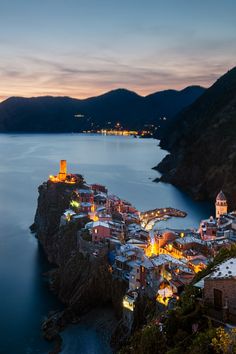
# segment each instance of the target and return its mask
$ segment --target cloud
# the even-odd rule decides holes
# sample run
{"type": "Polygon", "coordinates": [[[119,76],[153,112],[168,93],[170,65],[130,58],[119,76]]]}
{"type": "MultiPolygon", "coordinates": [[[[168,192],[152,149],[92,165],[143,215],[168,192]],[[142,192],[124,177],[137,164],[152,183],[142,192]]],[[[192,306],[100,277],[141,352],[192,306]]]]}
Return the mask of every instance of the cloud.
{"type": "MultiPolygon", "coordinates": [[[[189,49],[178,50],[171,48],[160,53],[154,51],[146,55],[138,57],[134,60],[121,56],[104,55],[104,52],[99,55],[90,55],[86,53],[75,52],[70,55],[62,55],[54,58],[50,57],[36,56],[23,56],[19,57],[17,62],[13,60],[8,62],[2,63],[0,69],[0,96],[3,98],[14,95],[30,96],[43,95],[66,95],[81,98],[97,95],[106,91],[120,87],[124,87],[135,91],[143,95],[156,91],[171,88],[179,89],[187,86],[196,84],[204,86],[209,86],[222,74],[235,65],[232,57],[226,58],[222,55],[217,57],[208,56],[203,54],[195,55],[200,47],[200,41],[192,53],[189,49]]],[[[219,42],[214,42],[211,48],[216,48],[219,42]]]]}

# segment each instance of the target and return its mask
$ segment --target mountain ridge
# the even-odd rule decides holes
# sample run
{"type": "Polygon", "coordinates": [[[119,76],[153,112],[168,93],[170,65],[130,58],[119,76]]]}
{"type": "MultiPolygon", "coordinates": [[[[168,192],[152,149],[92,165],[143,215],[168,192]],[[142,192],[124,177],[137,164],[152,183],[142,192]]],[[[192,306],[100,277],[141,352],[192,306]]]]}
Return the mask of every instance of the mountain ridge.
{"type": "Polygon", "coordinates": [[[165,115],[171,118],[178,112],[191,103],[206,90],[198,85],[193,88],[186,88],[182,90],[168,90],[156,92],[150,95],[145,96],[141,96],[134,92],[126,89],[117,89],[109,91],[101,95],[84,99],[77,99],[67,96],[52,96],[20,97],[14,96],[7,99],[0,103],[0,132],[14,131],[44,132],[61,132],[80,131],[84,129],[99,128],[109,127],[108,121],[112,127],[119,121],[124,128],[133,129],[140,129],[146,124],[158,123],[159,117],[165,115]],[[74,116],[80,114],[85,117],[76,120],[74,116]],[[182,93],[187,89],[191,90],[188,94],[182,93]]]}

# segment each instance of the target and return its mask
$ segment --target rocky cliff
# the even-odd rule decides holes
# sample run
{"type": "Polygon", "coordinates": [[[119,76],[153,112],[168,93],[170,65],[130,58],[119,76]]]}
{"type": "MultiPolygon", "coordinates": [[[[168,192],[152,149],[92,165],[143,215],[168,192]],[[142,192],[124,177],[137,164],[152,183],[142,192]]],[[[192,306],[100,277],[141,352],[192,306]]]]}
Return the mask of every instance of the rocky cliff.
{"type": "Polygon", "coordinates": [[[54,266],[49,275],[51,288],[65,305],[65,309],[62,314],[52,316],[44,325],[45,336],[49,339],[56,338],[58,332],[67,322],[76,322],[80,316],[93,308],[102,306],[107,304],[112,305],[118,318],[120,317],[122,312],[121,305],[126,286],[123,282],[113,280],[107,258],[107,249],[101,249],[98,256],[94,254],[92,244],[86,241],[79,242],[78,232],[89,219],[76,223],[70,223],[60,227],[60,217],[64,211],[68,208],[74,188],[82,186],[80,185],[74,185],[46,182],[39,187],[38,205],[35,217],[35,221],[31,228],[36,234],[40,243],[42,246],[48,259],[54,266]]]}
{"type": "Polygon", "coordinates": [[[174,124],[170,125],[166,134],[161,142],[161,146],[171,152],[156,168],[163,173],[161,180],[172,183],[183,189],[197,199],[214,199],[219,191],[223,189],[230,202],[232,208],[236,208],[236,186],[234,178],[236,171],[236,69],[235,67],[223,76],[196,101],[176,118],[174,124]]]}

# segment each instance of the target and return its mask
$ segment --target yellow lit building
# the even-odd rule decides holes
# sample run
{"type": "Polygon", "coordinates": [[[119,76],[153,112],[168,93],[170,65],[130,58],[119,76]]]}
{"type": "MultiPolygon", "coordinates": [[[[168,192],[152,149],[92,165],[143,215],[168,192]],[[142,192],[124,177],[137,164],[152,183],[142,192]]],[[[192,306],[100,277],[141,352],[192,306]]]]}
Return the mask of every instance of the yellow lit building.
{"type": "Polygon", "coordinates": [[[74,184],[76,183],[78,179],[77,175],[71,174],[67,174],[67,161],[65,160],[61,160],[60,163],[60,169],[58,174],[54,176],[55,175],[50,175],[49,178],[50,181],[54,183],[57,183],[62,182],[60,183],[74,184]]]}

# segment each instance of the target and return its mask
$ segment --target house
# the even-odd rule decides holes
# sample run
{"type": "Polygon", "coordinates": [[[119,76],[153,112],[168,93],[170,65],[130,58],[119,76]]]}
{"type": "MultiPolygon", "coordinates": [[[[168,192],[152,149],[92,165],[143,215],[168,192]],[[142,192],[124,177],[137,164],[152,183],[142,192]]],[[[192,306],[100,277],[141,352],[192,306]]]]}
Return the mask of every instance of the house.
{"type": "Polygon", "coordinates": [[[142,259],[140,271],[140,285],[145,288],[145,287],[150,286],[148,287],[153,287],[154,281],[155,283],[156,277],[155,268],[153,263],[148,257],[144,256],[142,259]]]}
{"type": "Polygon", "coordinates": [[[82,202],[80,205],[80,211],[83,213],[89,213],[94,212],[94,204],[93,204],[89,202],[82,202]]]}
{"type": "Polygon", "coordinates": [[[139,239],[137,239],[131,238],[133,239],[129,239],[127,242],[128,245],[132,245],[140,248],[141,249],[146,250],[147,246],[147,243],[139,239]]]}
{"type": "Polygon", "coordinates": [[[134,319],[133,310],[134,312],[136,302],[138,297],[138,293],[134,291],[128,291],[124,297],[123,300],[123,322],[126,327],[128,332],[130,332],[132,328],[134,319]]]}
{"type": "Polygon", "coordinates": [[[216,219],[215,219],[212,217],[208,218],[210,219],[204,220],[202,221],[200,225],[199,232],[201,236],[202,240],[208,241],[216,238],[217,228],[218,228],[216,219]]]}
{"type": "Polygon", "coordinates": [[[127,292],[123,299],[123,307],[133,312],[135,307],[135,302],[138,296],[138,294],[137,293],[133,291],[128,291],[130,292],[127,292]]]}
{"type": "Polygon", "coordinates": [[[91,187],[94,192],[99,192],[107,194],[108,191],[106,187],[102,185],[98,184],[91,184],[91,187]]]}
{"type": "Polygon", "coordinates": [[[115,257],[115,261],[113,265],[113,274],[115,277],[124,278],[124,274],[127,273],[128,269],[127,264],[127,258],[121,255],[119,255],[115,257]]]}
{"type": "Polygon", "coordinates": [[[174,265],[175,266],[181,267],[183,269],[187,268],[186,264],[183,262],[168,254],[160,254],[160,255],[152,257],[151,258],[152,262],[156,268],[157,268],[159,273],[162,274],[164,270],[164,266],[166,265],[170,266],[169,267],[174,265]]]}
{"type": "Polygon", "coordinates": [[[94,202],[98,205],[106,205],[107,201],[107,197],[106,194],[102,193],[98,193],[100,194],[95,194],[94,197],[94,202]]]}
{"type": "Polygon", "coordinates": [[[167,230],[162,233],[157,235],[156,238],[156,239],[158,242],[158,244],[159,248],[164,247],[169,243],[173,243],[176,239],[177,238],[177,234],[176,233],[172,231],[167,230]]]}
{"type": "Polygon", "coordinates": [[[78,194],[80,202],[91,203],[95,202],[94,201],[94,195],[92,190],[90,189],[79,189],[78,192],[78,194]]]}
{"type": "Polygon", "coordinates": [[[204,242],[202,240],[191,235],[188,236],[176,239],[174,242],[175,246],[180,250],[185,251],[183,250],[196,249],[200,249],[204,246],[204,242]]]}
{"type": "Polygon", "coordinates": [[[140,273],[141,275],[140,269],[141,271],[140,267],[141,261],[136,261],[134,265],[133,266],[132,270],[130,271],[129,280],[129,290],[134,290],[139,289],[141,285],[140,280],[140,273]]]}
{"type": "Polygon", "coordinates": [[[60,225],[63,226],[61,225],[65,225],[69,222],[70,222],[73,216],[77,214],[71,209],[67,209],[63,214],[60,219],[60,225]]]}
{"type": "Polygon", "coordinates": [[[122,221],[108,221],[111,231],[112,236],[115,237],[116,237],[121,240],[124,240],[124,222],[122,221]]]}
{"type": "Polygon", "coordinates": [[[215,310],[214,315],[216,317],[226,321],[229,320],[234,323],[236,323],[236,264],[236,258],[231,258],[216,266],[215,268],[210,274],[204,278],[204,284],[203,293],[204,303],[215,310]]]}
{"type": "Polygon", "coordinates": [[[130,280],[130,271],[131,273],[135,267],[135,270],[137,266],[139,267],[141,266],[137,263],[143,255],[143,251],[139,249],[139,248],[132,245],[131,245],[126,244],[121,246],[115,258],[115,261],[113,265],[113,275],[128,281],[130,280]]]}
{"type": "Polygon", "coordinates": [[[204,270],[209,262],[207,258],[203,256],[199,255],[199,256],[192,258],[188,263],[191,269],[193,269],[194,272],[197,273],[200,271],[204,270]]]}
{"type": "Polygon", "coordinates": [[[109,214],[101,212],[97,212],[97,215],[100,221],[112,221],[112,216],[109,214]]]}
{"type": "Polygon", "coordinates": [[[94,242],[98,242],[103,240],[106,238],[110,238],[111,236],[111,230],[109,224],[106,222],[98,221],[91,223],[91,227],[92,241],[94,242]]]}

